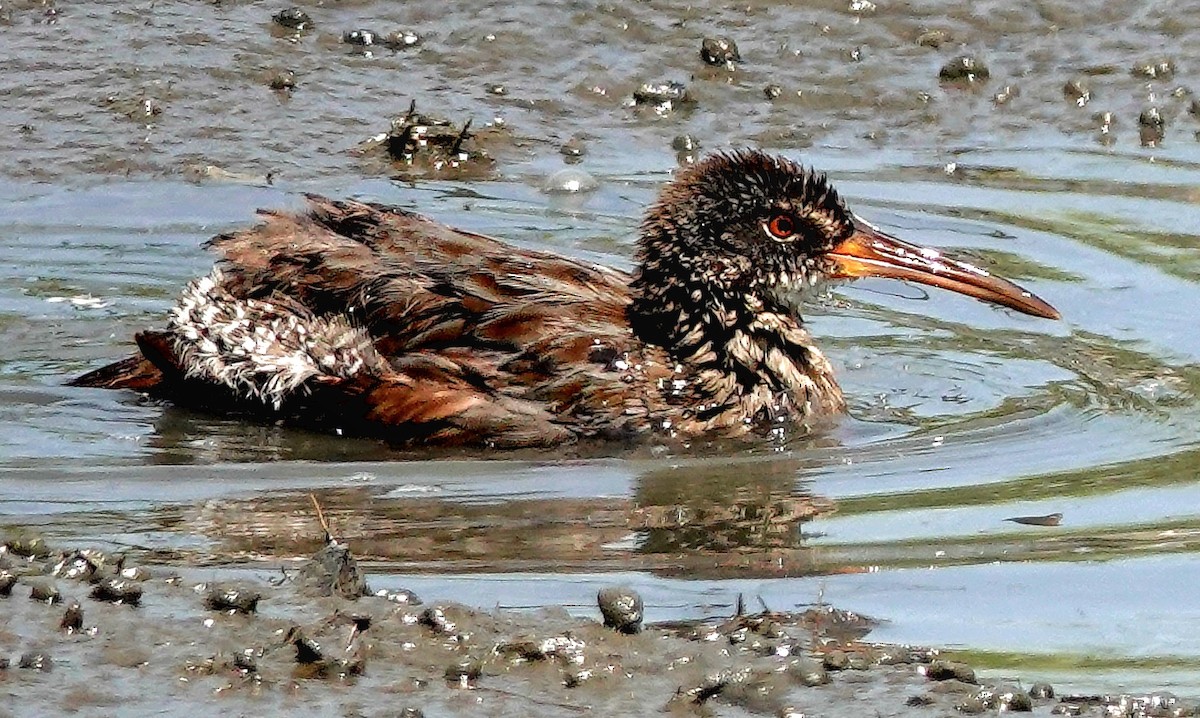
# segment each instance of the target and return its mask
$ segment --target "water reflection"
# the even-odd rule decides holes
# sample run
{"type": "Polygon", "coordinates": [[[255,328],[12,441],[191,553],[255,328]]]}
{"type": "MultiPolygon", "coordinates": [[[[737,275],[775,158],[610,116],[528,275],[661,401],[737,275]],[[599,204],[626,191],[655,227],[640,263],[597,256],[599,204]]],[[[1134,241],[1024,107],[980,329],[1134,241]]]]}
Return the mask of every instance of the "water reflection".
{"type": "MultiPolygon", "coordinates": [[[[450,499],[437,496],[432,486],[369,486],[314,491],[332,528],[361,558],[388,563],[390,570],[429,571],[558,571],[637,568],[658,574],[708,577],[804,575],[818,569],[801,526],[832,509],[832,501],[795,488],[799,462],[784,460],[702,467],[661,467],[639,474],[631,496],[562,498],[450,499]]],[[[241,557],[302,555],[320,548],[322,537],[308,492],[280,491],[244,498],[218,498],[187,510],[161,525],[161,531],[205,537],[210,543],[197,561],[222,562],[241,557]]]]}

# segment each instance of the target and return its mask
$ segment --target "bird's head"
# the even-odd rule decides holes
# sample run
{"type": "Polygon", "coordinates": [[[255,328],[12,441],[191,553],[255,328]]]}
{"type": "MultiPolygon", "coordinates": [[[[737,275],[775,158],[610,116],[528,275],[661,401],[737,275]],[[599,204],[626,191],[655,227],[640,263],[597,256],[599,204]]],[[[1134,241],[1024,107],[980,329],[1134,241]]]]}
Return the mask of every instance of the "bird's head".
{"type": "Polygon", "coordinates": [[[645,301],[669,297],[671,288],[684,289],[696,303],[725,302],[743,296],[754,298],[802,288],[825,279],[879,276],[904,279],[955,291],[1039,317],[1058,318],[1058,312],[1046,302],[1018,286],[970,264],[947,257],[939,251],[911,244],[886,234],[850,212],[824,175],[786,159],[751,150],[715,154],[684,170],[665,188],[643,222],[636,287],[645,301]]]}

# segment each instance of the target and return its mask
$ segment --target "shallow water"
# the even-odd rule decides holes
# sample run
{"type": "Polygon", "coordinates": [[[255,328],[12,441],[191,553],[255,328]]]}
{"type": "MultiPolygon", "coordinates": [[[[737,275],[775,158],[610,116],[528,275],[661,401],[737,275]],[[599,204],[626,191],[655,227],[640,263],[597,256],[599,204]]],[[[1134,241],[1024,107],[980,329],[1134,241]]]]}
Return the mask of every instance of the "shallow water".
{"type": "Polygon", "coordinates": [[[650,620],[728,612],[740,591],[780,609],[824,600],[886,620],[878,638],[961,647],[1004,674],[1014,657],[1082,686],[1115,681],[1131,688],[1200,688],[1195,592],[1200,566],[1200,340],[1193,308],[1200,305],[1197,211],[1200,157],[1188,88],[1200,63],[1200,26],[1189,9],[1155,3],[913,4],[854,13],[843,3],[751,3],[736,11],[699,3],[438,5],[438,9],[365,1],[307,8],[318,29],[296,39],[271,24],[271,3],[71,5],[26,2],[0,7],[1,88],[0,233],[0,525],[35,528],[57,542],[122,547],[146,560],[211,568],[269,565],[314,550],[320,538],[307,493],[316,492],[337,532],[368,560],[375,581],[486,606],[567,603],[589,612],[596,585],[625,580],[644,591],[650,620]],[[806,316],[839,370],[851,411],[835,428],[778,452],[567,459],[553,456],[425,458],[377,443],[207,417],[126,394],[64,387],[64,380],[127,352],[133,331],[159,323],[178,289],[212,262],[199,245],[211,235],[251,223],[255,207],[299,207],[304,190],[392,202],[519,243],[628,267],[640,213],[677,162],[670,139],[687,131],[708,149],[755,144],[827,169],[856,211],[896,235],[960,253],[1027,286],[1062,310],[1063,322],[1030,319],[946,293],[883,280],[838,287],[810,301],[806,316]],[[501,118],[511,134],[493,150],[497,168],[485,177],[389,180],[399,169],[352,152],[416,99],[428,111],[483,123],[501,118]],[[540,188],[564,164],[557,145],[578,134],[589,148],[580,164],[600,185],[584,195],[547,194],[540,188]],[[627,105],[639,82],[687,79],[699,102],[663,116],[627,105]],[[412,27],[425,37],[414,50],[353,52],[338,39],[357,28],[412,27]],[[964,51],[989,63],[993,78],[979,89],[939,86],[937,68],[964,51]],[[720,31],[737,39],[745,62],[732,71],[699,63],[700,38],[720,31]],[[1154,148],[1139,143],[1138,112],[1152,104],[1167,117],[1166,139],[1154,148]],[[1091,83],[1094,99],[1083,108],[1062,96],[1063,83],[1079,76],[1091,83]],[[1171,56],[1175,77],[1149,80],[1129,68],[1171,56]],[[266,87],[271,71],[295,69],[299,87],[285,96],[266,87]],[[1063,513],[1058,527],[1020,525],[1005,518],[1063,513]],[[924,30],[943,29],[951,39],[935,50],[915,41],[924,30]],[[1114,112],[1113,134],[1102,135],[1096,112],[1114,112]],[[1007,103],[992,100],[1008,84],[1020,89],[1007,103]],[[773,103],[761,91],[770,82],[785,90],[773,103]]]}

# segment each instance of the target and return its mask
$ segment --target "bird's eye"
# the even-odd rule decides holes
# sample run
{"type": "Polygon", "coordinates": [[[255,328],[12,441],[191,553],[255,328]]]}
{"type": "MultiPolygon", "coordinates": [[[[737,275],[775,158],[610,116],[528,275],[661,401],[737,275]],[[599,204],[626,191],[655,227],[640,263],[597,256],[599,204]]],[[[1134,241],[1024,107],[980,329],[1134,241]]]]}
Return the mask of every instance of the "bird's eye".
{"type": "Polygon", "coordinates": [[[783,241],[792,239],[796,231],[795,221],[792,216],[785,214],[777,214],[768,220],[764,225],[766,230],[772,238],[783,241]]]}

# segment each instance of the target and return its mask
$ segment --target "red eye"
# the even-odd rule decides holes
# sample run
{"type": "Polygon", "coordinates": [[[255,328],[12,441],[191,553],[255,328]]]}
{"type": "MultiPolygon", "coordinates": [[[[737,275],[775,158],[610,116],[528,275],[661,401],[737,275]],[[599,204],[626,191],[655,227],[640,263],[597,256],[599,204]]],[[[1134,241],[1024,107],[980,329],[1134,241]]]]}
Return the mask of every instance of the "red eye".
{"type": "Polygon", "coordinates": [[[790,215],[784,214],[779,214],[771,218],[765,225],[768,232],[775,238],[781,240],[790,239],[795,233],[796,229],[794,220],[790,215]]]}

